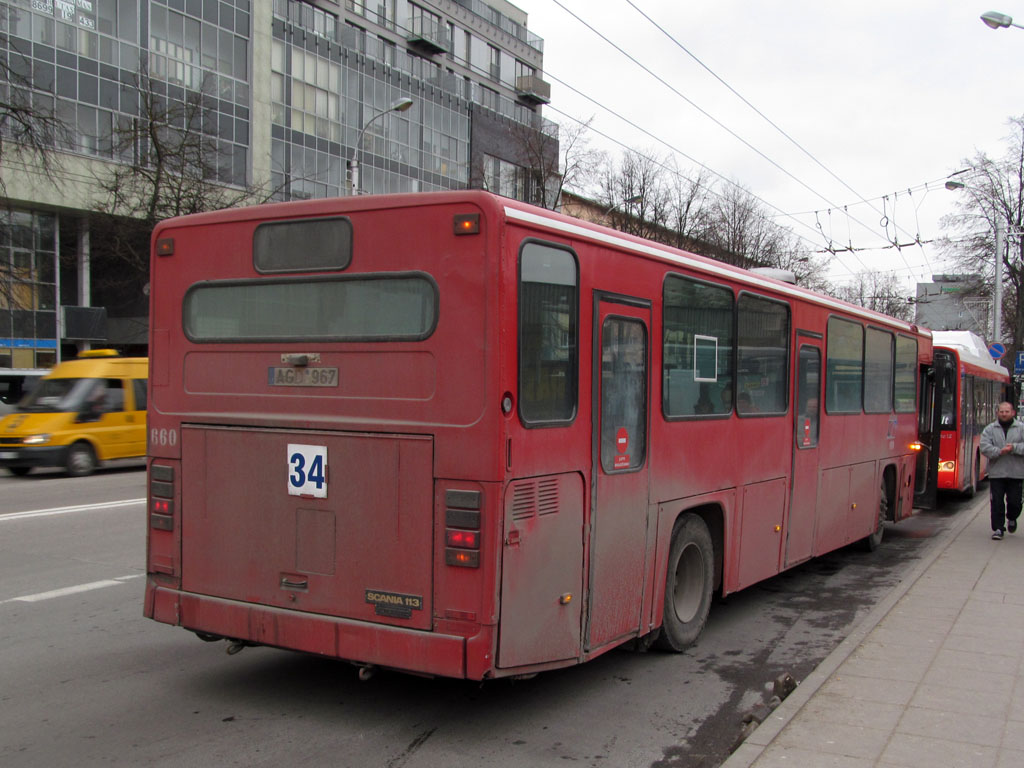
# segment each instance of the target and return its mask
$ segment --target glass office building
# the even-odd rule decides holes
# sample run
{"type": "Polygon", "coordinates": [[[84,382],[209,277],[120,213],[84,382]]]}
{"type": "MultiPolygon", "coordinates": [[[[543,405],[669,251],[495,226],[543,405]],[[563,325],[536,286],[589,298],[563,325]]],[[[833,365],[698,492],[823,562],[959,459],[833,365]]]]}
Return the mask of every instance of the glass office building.
{"type": "Polygon", "coordinates": [[[144,301],[110,311],[105,330],[75,331],[63,307],[94,304],[95,277],[105,268],[101,243],[89,242],[89,220],[96,215],[95,185],[88,179],[112,164],[145,162],[146,137],[128,143],[121,138],[155,109],[200,131],[212,154],[209,176],[223,185],[263,189],[271,199],[286,200],[353,194],[436,190],[477,186],[526,200],[544,180],[535,178],[524,155],[508,137],[527,131],[552,134],[540,111],[550,92],[542,76],[543,42],[526,28],[526,14],[504,0],[259,0],[10,0],[0,3],[0,51],[9,77],[0,86],[0,104],[26,103],[57,116],[62,127],[54,142],[67,161],[47,177],[28,162],[3,164],[5,210],[0,225],[0,368],[52,366],[71,339],[136,347],[144,341],[144,301]],[[408,110],[388,111],[398,99],[413,99],[408,110]],[[359,164],[358,189],[353,191],[352,162],[359,164]]]}

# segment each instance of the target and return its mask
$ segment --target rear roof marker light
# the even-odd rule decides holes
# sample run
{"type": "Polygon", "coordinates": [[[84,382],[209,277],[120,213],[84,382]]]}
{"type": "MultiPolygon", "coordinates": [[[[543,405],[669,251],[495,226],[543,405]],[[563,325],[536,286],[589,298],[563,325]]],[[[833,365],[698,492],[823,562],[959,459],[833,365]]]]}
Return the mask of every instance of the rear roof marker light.
{"type": "Polygon", "coordinates": [[[454,216],[454,234],[459,235],[478,234],[480,231],[480,216],[477,212],[473,214],[460,214],[454,216]]]}
{"type": "Polygon", "coordinates": [[[158,240],[156,244],[156,252],[158,256],[169,256],[174,254],[174,238],[164,238],[158,240]]]}

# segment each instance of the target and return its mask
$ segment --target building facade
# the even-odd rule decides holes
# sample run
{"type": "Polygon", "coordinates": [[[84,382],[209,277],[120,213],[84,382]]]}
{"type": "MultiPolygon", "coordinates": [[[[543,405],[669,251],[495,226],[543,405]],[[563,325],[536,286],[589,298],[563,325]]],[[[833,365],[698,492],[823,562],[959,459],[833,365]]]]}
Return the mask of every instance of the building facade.
{"type": "Polygon", "coordinates": [[[915,323],[937,331],[958,330],[970,331],[983,338],[992,338],[991,299],[980,275],[935,274],[930,283],[917,283],[915,305],[915,323]]]}
{"type": "Polygon", "coordinates": [[[106,202],[99,188],[115,167],[146,164],[156,146],[141,129],[159,112],[168,132],[199,134],[210,163],[204,175],[227,188],[256,190],[259,199],[290,200],[353,194],[441,190],[472,186],[535,201],[546,184],[525,148],[539,138],[557,161],[557,134],[540,113],[551,92],[542,75],[543,42],[528,30],[526,13],[502,0],[11,0],[0,3],[0,52],[7,77],[0,87],[0,104],[7,112],[21,104],[54,116],[59,127],[51,136],[59,161],[46,170],[29,154],[10,154],[12,133],[4,128],[0,226],[0,370],[48,368],[79,345],[107,343],[138,354],[145,351],[146,288],[144,281],[132,291],[105,289],[104,238],[90,236],[106,202]]]}

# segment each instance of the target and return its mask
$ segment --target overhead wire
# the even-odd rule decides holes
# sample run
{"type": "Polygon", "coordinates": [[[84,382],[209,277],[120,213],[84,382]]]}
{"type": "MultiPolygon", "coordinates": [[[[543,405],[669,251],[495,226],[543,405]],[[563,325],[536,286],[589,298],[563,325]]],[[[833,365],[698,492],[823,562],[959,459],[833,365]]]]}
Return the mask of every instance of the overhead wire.
{"type": "MultiPolygon", "coordinates": [[[[767,208],[783,213],[781,209],[747,190],[739,184],[699,161],[655,134],[573,86],[546,70],[545,76],[558,83],[635,129],[728,184],[748,193],[767,208]]],[[[589,125],[589,130],[630,151],[637,151],[625,143],[589,125]]],[[[546,108],[582,125],[583,121],[549,104],[546,108]]],[[[816,244],[804,236],[794,232],[795,235],[805,241],[812,249],[817,248],[816,244]]],[[[866,272],[870,268],[851,252],[866,272]]],[[[813,228],[798,219],[793,220],[798,224],[813,230],[813,228]]],[[[706,191],[720,198],[720,194],[706,187],[706,191]]],[[[687,178],[676,169],[671,169],[673,172],[687,178]]],[[[654,159],[644,156],[648,160],[654,159]]],[[[846,264],[842,266],[849,268],[846,264]]]]}
{"type": "MultiPolygon", "coordinates": [[[[668,142],[560,79],[548,70],[545,74],[548,78],[561,84],[565,87],[639,131],[727,183],[750,194],[759,202],[769,208],[780,211],[777,207],[750,192],[735,182],[731,180],[670,144],[668,142]]],[[[670,167],[661,162],[638,151],[624,142],[590,125],[588,129],[627,150],[634,152],[647,160],[655,163],[664,169],[681,177],[715,197],[722,198],[720,194],[710,188],[702,187],[676,169],[670,167]]],[[[546,109],[554,112],[583,126],[584,122],[570,114],[548,104],[546,109]]],[[[817,248],[816,244],[801,234],[794,232],[792,233],[805,242],[812,250],[817,248]]],[[[869,269],[857,256],[853,254],[865,271],[869,269]]],[[[837,255],[833,254],[845,268],[850,269],[837,255]]],[[[798,220],[796,222],[804,226],[808,226],[798,220]]]]}
{"type": "MultiPolygon", "coordinates": [[[[814,189],[804,182],[705,110],[652,70],[634,57],[567,7],[559,0],[552,0],[555,4],[607,44],[675,94],[727,133],[785,175],[801,186],[833,207],[839,207],[823,194],[814,189]]],[[[874,229],[858,219],[852,219],[868,231],[874,233],[874,229]]]]}
{"type": "MultiPolygon", "coordinates": [[[[692,59],[701,67],[781,135],[844,187],[858,197],[860,201],[872,205],[859,192],[827,166],[769,117],[747,99],[687,48],[675,37],[640,8],[631,0],[625,0],[633,9],[692,59]]],[[[894,245],[898,245],[898,236],[891,240],[894,245]]],[[[910,235],[909,231],[903,230],[905,234],[910,235]]],[[[897,228],[894,221],[894,229],[897,228]]]]}

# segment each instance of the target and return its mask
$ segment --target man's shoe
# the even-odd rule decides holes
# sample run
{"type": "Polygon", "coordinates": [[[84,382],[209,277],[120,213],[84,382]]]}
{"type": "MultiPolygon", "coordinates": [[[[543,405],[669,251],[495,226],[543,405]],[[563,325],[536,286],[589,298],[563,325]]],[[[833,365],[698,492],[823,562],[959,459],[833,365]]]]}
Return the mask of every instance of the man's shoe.
{"type": "Polygon", "coordinates": [[[1007,531],[1012,534],[1017,530],[1017,520],[1008,520],[1007,527],[1007,531]]]}
{"type": "Polygon", "coordinates": [[[994,540],[1001,540],[1004,534],[1002,529],[996,529],[992,534],[991,538],[994,540]]]}

